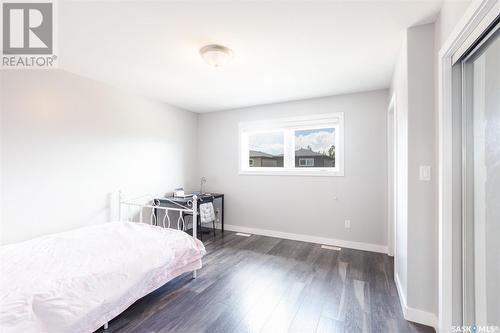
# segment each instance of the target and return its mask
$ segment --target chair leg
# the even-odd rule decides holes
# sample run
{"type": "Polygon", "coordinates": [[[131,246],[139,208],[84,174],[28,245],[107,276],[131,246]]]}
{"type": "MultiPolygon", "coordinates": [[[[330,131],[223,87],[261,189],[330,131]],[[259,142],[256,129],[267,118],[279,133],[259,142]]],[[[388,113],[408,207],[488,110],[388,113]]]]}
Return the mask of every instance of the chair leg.
{"type": "Polygon", "coordinates": [[[215,224],[215,220],[213,220],[213,226],[214,240],[216,239],[216,231],[215,224]]]}

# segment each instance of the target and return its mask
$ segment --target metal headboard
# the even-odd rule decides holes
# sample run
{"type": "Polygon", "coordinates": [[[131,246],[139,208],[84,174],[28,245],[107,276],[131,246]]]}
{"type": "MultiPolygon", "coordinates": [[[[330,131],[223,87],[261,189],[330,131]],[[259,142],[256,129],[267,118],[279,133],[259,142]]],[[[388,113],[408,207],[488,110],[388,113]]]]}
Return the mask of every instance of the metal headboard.
{"type": "MultiPolygon", "coordinates": [[[[149,222],[151,224],[159,225],[158,212],[163,212],[163,218],[161,218],[161,226],[165,228],[172,228],[171,217],[169,213],[178,214],[177,223],[177,230],[186,230],[186,223],[183,216],[184,213],[192,214],[192,216],[197,216],[198,211],[198,197],[195,195],[183,205],[175,201],[168,198],[161,198],[161,200],[169,202],[172,206],[161,206],[159,201],[156,196],[147,195],[124,200],[120,191],[118,194],[119,199],[118,218],[120,220],[143,223],[149,222]],[[148,220],[144,220],[144,209],[149,209],[150,211],[148,220]],[[135,208],[136,214],[138,209],[138,217],[130,213],[130,208],[135,208]]],[[[197,224],[192,222],[192,235],[195,239],[197,236],[197,224]]]]}

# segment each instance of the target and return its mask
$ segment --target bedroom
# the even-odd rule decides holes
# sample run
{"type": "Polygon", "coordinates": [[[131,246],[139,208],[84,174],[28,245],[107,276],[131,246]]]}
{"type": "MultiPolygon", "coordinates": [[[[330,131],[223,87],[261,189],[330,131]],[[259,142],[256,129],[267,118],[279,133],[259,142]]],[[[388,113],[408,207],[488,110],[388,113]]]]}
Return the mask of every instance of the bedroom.
{"type": "Polygon", "coordinates": [[[494,300],[498,297],[499,227],[498,158],[494,149],[499,137],[498,114],[499,97],[498,30],[499,1],[185,1],[6,1],[2,1],[1,138],[1,223],[0,332],[14,332],[446,332],[475,325],[499,331],[500,310],[494,300]]]}

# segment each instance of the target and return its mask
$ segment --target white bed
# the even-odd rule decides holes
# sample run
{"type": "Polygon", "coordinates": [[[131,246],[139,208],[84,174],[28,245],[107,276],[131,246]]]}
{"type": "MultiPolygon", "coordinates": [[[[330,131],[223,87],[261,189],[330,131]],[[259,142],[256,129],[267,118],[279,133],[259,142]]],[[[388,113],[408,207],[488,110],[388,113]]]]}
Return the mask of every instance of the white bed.
{"type": "Polygon", "coordinates": [[[33,332],[93,332],[115,317],[140,298],[160,287],[180,274],[201,268],[201,258],[206,252],[201,242],[182,231],[131,222],[111,222],[105,224],[78,229],[73,231],[50,235],[11,245],[1,246],[0,251],[0,332],[4,333],[33,332]]]}

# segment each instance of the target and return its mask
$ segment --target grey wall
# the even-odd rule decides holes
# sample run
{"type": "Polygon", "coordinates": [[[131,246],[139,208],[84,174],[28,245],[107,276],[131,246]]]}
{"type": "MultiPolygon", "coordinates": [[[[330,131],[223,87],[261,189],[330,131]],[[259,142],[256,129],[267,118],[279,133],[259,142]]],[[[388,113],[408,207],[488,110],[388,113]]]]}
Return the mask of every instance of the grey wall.
{"type": "Polygon", "coordinates": [[[106,221],[110,219],[109,194],[120,189],[127,195],[141,195],[147,193],[164,193],[177,186],[193,187],[191,182],[196,178],[196,141],[197,115],[163,104],[132,95],[126,92],[59,70],[15,70],[1,72],[1,182],[1,244],[20,241],[41,235],[106,221]]]}
{"type": "Polygon", "coordinates": [[[408,75],[407,34],[405,33],[403,37],[402,48],[396,66],[390,93],[394,100],[395,107],[394,111],[396,119],[394,157],[396,159],[395,172],[395,203],[396,208],[395,229],[394,231],[396,236],[395,245],[395,277],[399,290],[400,294],[406,301],[407,289],[408,244],[408,214],[407,210],[408,202],[408,100],[408,75]]]}
{"type": "Polygon", "coordinates": [[[408,52],[408,154],[408,273],[408,293],[407,297],[408,305],[415,308],[437,313],[437,291],[438,259],[436,210],[437,166],[435,151],[436,133],[435,129],[434,88],[434,24],[428,24],[411,28],[407,30],[408,52]],[[431,166],[431,181],[419,181],[419,169],[421,165],[431,166]]]}
{"type": "Polygon", "coordinates": [[[200,114],[198,141],[199,152],[198,175],[208,177],[207,190],[226,193],[226,224],[351,241],[387,246],[387,182],[386,119],[388,101],[387,90],[369,92],[306,100],[204,114],[200,114]],[[345,177],[336,177],[238,175],[238,123],[242,122],[331,112],[345,112],[345,177]],[[344,227],[344,219],[351,219],[351,230],[344,227]]]}
{"type": "Polygon", "coordinates": [[[389,94],[396,98],[398,148],[397,149],[397,198],[396,239],[395,276],[399,281],[401,296],[406,302],[408,307],[437,315],[438,301],[438,208],[437,156],[438,142],[437,138],[438,74],[437,59],[439,50],[470,3],[470,1],[445,1],[436,23],[407,28],[389,94]],[[422,164],[431,166],[431,182],[423,182],[419,180],[419,168],[422,164]]]}
{"type": "Polygon", "coordinates": [[[433,314],[437,313],[437,252],[436,185],[436,165],[434,90],[434,24],[430,24],[408,28],[395,72],[391,89],[396,98],[397,130],[398,135],[397,146],[397,200],[395,276],[404,300],[409,308],[420,310],[433,314]],[[419,181],[419,167],[424,165],[431,167],[431,181],[419,181]]]}

